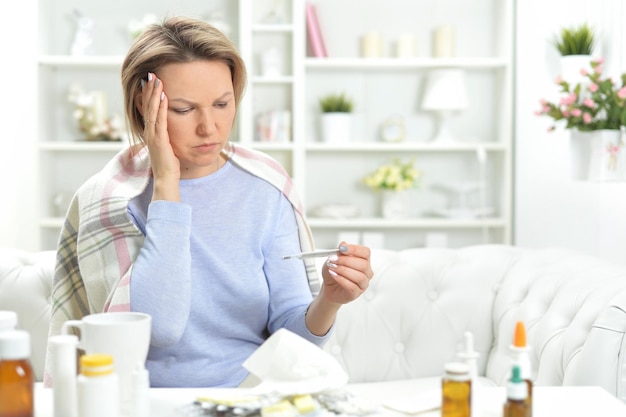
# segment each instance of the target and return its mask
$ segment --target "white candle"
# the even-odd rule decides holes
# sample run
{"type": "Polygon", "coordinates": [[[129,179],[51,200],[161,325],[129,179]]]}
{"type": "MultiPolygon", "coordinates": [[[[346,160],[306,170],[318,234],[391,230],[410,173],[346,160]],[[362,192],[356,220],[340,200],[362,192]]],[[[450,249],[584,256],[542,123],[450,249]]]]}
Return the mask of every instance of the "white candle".
{"type": "Polygon", "coordinates": [[[415,37],[411,34],[404,34],[398,37],[396,48],[396,56],[399,58],[410,58],[416,56],[416,41],[415,37]]]}
{"type": "Polygon", "coordinates": [[[107,119],[107,100],[106,93],[102,91],[91,91],[92,97],[92,107],[94,123],[97,125],[102,125],[106,123],[107,119]]]}
{"type": "Polygon", "coordinates": [[[455,52],[455,31],[453,26],[449,25],[442,25],[436,29],[435,33],[434,46],[434,56],[440,58],[446,57],[450,57],[454,56],[455,52]]]}
{"type": "Polygon", "coordinates": [[[378,32],[370,32],[365,34],[362,38],[361,47],[361,56],[366,58],[370,58],[381,57],[383,53],[383,42],[381,34],[378,32]]]}

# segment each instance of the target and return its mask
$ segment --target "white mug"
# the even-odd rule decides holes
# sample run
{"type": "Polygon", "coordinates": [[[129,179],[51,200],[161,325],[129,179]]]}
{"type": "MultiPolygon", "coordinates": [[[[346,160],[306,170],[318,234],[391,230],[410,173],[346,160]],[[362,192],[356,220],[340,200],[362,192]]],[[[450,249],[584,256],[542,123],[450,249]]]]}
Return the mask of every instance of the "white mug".
{"type": "Polygon", "coordinates": [[[145,313],[133,312],[111,312],[107,313],[99,313],[87,315],[80,320],[70,320],[63,323],[62,334],[71,334],[71,329],[76,328],[80,330],[79,342],[78,347],[89,354],[98,353],[109,354],[113,356],[114,371],[118,374],[120,384],[122,408],[126,408],[131,400],[132,374],[139,364],[144,365],[147,358],[150,343],[151,331],[151,316],[145,313]]]}

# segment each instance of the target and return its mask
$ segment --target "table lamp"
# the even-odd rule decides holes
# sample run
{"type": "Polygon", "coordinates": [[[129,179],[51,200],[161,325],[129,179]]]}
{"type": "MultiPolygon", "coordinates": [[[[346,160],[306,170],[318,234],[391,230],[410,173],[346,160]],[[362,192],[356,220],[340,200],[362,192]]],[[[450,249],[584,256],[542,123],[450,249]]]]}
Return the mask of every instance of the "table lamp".
{"type": "Polygon", "coordinates": [[[437,69],[433,70],[429,73],[422,102],[422,109],[424,110],[436,112],[438,117],[438,124],[436,133],[433,140],[439,142],[454,141],[455,137],[449,129],[449,121],[455,112],[465,109],[468,104],[468,100],[465,79],[465,74],[463,70],[455,68],[449,69],[437,69]]]}

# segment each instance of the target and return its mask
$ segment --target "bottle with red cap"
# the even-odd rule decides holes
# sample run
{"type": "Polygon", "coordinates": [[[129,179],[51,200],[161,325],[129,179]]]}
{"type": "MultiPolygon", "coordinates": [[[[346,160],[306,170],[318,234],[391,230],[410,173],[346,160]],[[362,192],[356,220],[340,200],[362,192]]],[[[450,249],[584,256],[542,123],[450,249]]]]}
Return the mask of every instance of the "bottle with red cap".
{"type": "Polygon", "coordinates": [[[532,394],[533,390],[532,371],[529,350],[526,339],[526,332],[524,324],[521,320],[516,323],[513,344],[509,347],[513,358],[513,365],[518,365],[521,379],[526,383],[527,389],[527,395],[526,402],[528,410],[528,417],[532,417],[532,394]]]}

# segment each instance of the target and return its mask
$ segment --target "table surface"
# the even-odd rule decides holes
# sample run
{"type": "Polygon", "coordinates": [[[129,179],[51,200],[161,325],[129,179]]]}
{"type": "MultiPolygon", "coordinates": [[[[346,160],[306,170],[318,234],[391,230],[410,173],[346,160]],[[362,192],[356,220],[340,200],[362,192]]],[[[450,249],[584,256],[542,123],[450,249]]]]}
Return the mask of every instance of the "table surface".
{"type": "MultiPolygon", "coordinates": [[[[533,417],[552,417],[557,416],[580,417],[603,417],[626,416],[626,404],[612,395],[602,388],[590,386],[591,387],[535,387],[533,391],[533,417]]],[[[427,388],[418,380],[407,380],[376,383],[353,384],[346,386],[345,390],[355,395],[356,400],[363,400],[372,405],[378,405],[377,411],[370,416],[381,415],[395,417],[409,415],[423,417],[431,417],[440,416],[440,410],[427,411],[417,414],[405,414],[394,411],[383,405],[391,400],[411,400],[428,391],[432,392],[432,384],[427,388]]],[[[192,403],[197,397],[204,396],[238,395],[250,392],[250,390],[234,389],[189,388],[153,388],[150,390],[151,404],[150,417],[177,417],[182,414],[176,411],[192,403]]],[[[473,417],[501,417],[506,394],[505,389],[501,387],[480,387],[473,392],[473,417]]],[[[35,392],[35,417],[53,417],[52,406],[52,390],[36,383],[35,392]]]]}

